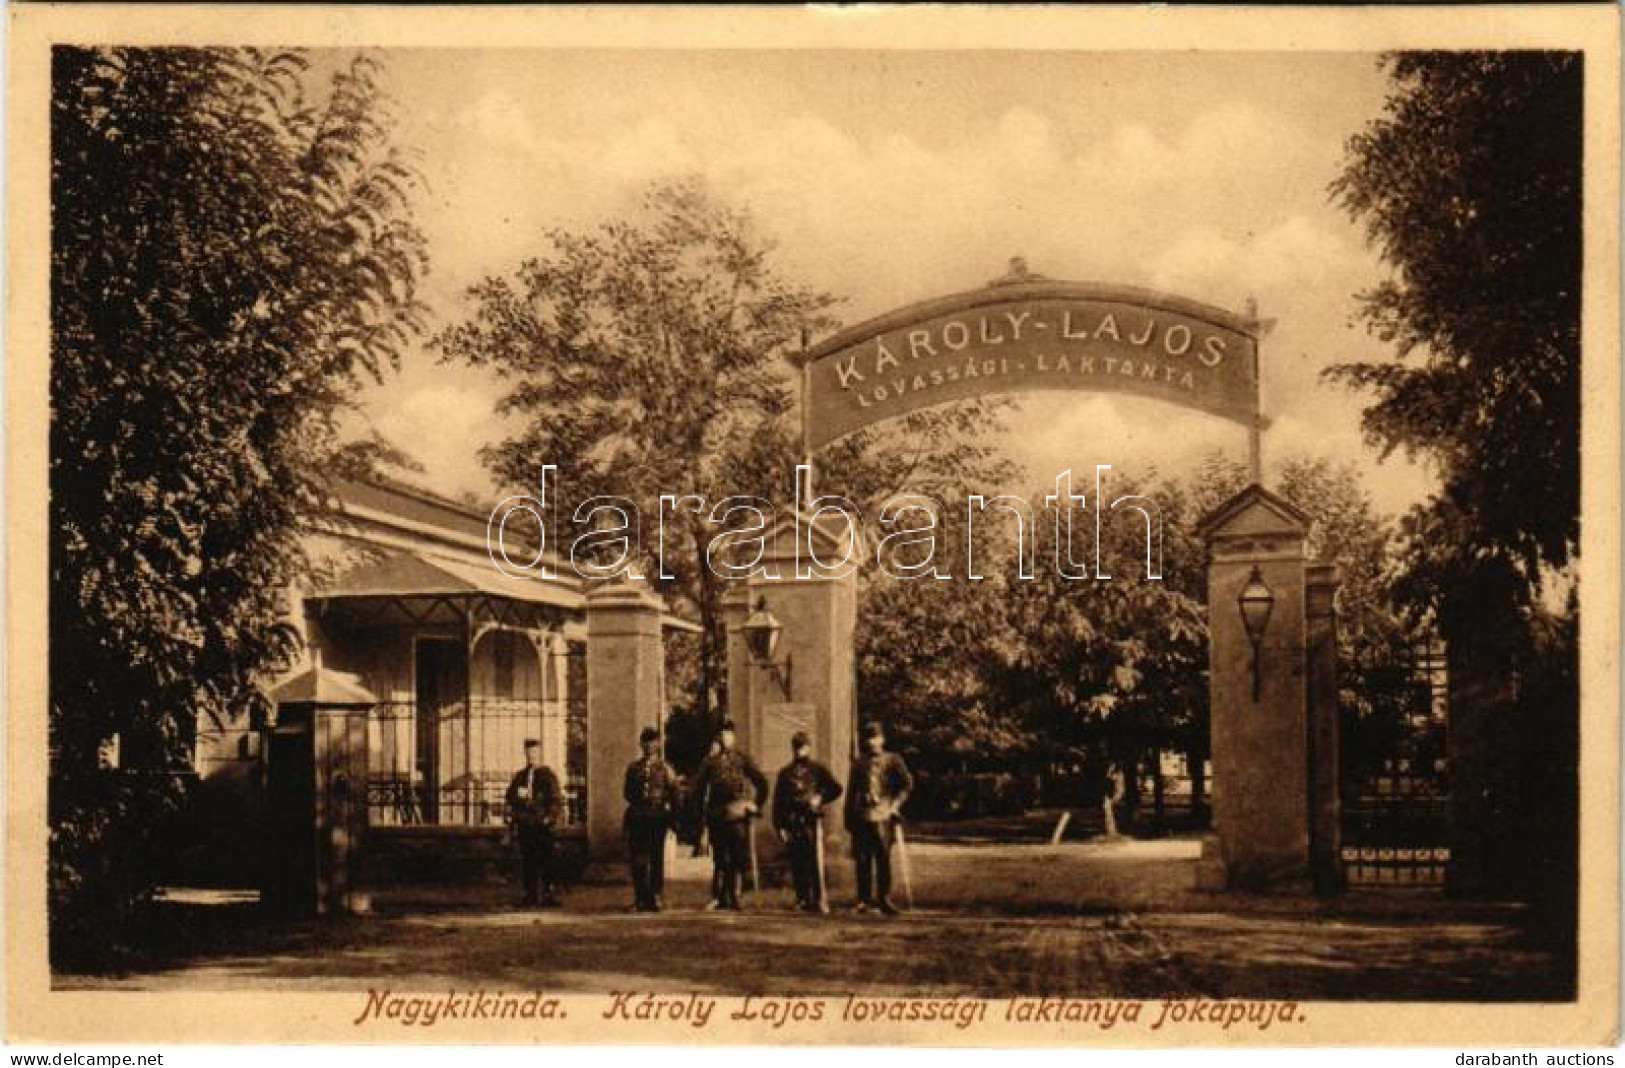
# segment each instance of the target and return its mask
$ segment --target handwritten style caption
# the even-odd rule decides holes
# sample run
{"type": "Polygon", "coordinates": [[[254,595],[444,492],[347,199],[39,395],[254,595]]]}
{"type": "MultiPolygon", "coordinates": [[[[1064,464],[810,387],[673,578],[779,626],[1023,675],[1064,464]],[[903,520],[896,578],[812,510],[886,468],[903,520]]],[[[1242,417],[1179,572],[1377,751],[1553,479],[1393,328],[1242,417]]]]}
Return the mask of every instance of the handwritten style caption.
{"type": "Polygon", "coordinates": [[[734,1025],[787,1032],[824,1026],[932,1025],[964,1033],[990,1026],[1084,1025],[1107,1031],[1119,1028],[1152,1032],[1197,1030],[1266,1032],[1276,1027],[1307,1022],[1303,1007],[1291,1001],[1184,999],[1141,1000],[1034,997],[994,1000],[966,997],[896,997],[853,995],[789,997],[617,992],[566,1006],[564,998],[535,992],[449,991],[443,994],[410,994],[371,988],[353,1026],[435,1027],[450,1022],[530,1021],[544,1024],[570,1019],[570,1010],[595,1022],[705,1029],[734,1025]]]}

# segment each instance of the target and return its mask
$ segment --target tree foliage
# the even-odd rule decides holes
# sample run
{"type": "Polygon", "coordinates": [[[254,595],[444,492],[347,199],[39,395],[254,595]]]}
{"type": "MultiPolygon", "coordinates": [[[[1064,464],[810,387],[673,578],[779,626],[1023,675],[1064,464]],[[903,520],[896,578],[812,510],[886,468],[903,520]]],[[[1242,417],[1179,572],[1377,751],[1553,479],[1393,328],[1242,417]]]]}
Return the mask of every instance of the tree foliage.
{"type": "MultiPolygon", "coordinates": [[[[944,567],[952,578],[898,581],[881,577],[866,581],[858,631],[860,701],[866,714],[884,719],[909,760],[930,772],[1082,769],[1086,778],[1114,765],[1133,777],[1158,751],[1182,752],[1197,762],[1208,757],[1207,557],[1196,528],[1203,518],[1247,483],[1246,467],[1213,453],[1183,476],[1111,472],[1105,486],[1108,503],[1133,493],[1153,500],[1161,534],[1160,579],[1148,580],[1145,568],[1145,524],[1137,512],[1117,507],[1103,517],[1101,564],[1111,580],[1062,578],[1053,561],[1058,535],[1053,508],[1036,511],[1036,567],[1031,580],[1016,577],[1013,525],[1002,519],[977,524],[980,581],[966,578],[963,504],[944,513],[944,567]]],[[[1308,553],[1340,564],[1344,582],[1339,595],[1340,687],[1349,774],[1362,774],[1392,748],[1414,696],[1405,665],[1409,636],[1391,601],[1393,521],[1375,512],[1354,469],[1314,457],[1289,457],[1278,466],[1278,489],[1312,516],[1308,553]]],[[[1095,568],[1093,487],[1074,477],[1089,499],[1073,512],[1072,559],[1095,568]]],[[[1048,489],[1028,496],[1037,505],[1048,489]]]]}
{"type": "MultiPolygon", "coordinates": [[[[629,499],[644,522],[659,523],[661,495],[703,498],[703,512],[686,503],[667,517],[663,579],[647,554],[636,561],[664,593],[677,593],[691,604],[704,625],[696,684],[703,713],[719,687],[724,637],[720,623],[721,580],[706,566],[705,549],[718,529],[708,518],[714,503],[732,494],[781,499],[792,478],[791,381],[778,368],[807,332],[827,326],[832,298],[784,280],[769,264],[770,246],[760,238],[747,214],[717,200],[696,180],[651,186],[635,212],[590,232],[548,231],[542,252],[521,262],[516,272],[492,274],[469,290],[467,313],[434,341],[443,360],[491,369],[508,385],[497,411],[517,418],[519,430],[482,454],[501,482],[540,495],[545,465],[557,465],[561,474],[549,488],[560,527],[546,532],[562,554],[570,549],[569,523],[580,502],[603,495],[629,499]]],[[[636,540],[651,553],[660,549],[657,527],[636,540]]]]}
{"type": "Polygon", "coordinates": [[[343,444],[338,421],[356,384],[385,374],[420,323],[415,287],[426,266],[421,237],[410,218],[414,174],[391,148],[381,116],[377,65],[365,56],[338,68],[316,89],[307,54],[227,49],[58,48],[53,55],[50,439],[50,700],[53,939],[57,945],[107,942],[107,930],[142,893],[151,869],[142,851],[175,793],[173,771],[188,767],[197,715],[224,720],[264,705],[256,682],[290,651],[283,591],[303,563],[296,536],[302,520],[325,503],[324,476],[364,466],[385,449],[379,441],[343,444]],[[114,782],[97,769],[98,746],[117,736],[125,773],[114,782]]]}

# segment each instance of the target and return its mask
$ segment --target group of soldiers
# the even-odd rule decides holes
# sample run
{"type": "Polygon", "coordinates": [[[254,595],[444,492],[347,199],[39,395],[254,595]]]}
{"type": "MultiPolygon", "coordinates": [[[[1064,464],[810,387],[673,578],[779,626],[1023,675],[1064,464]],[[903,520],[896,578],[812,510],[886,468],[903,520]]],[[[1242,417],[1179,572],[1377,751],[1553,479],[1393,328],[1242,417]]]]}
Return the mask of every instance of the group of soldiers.
{"type": "MultiPolygon", "coordinates": [[[[713,861],[711,909],[740,911],[745,880],[755,867],[753,826],[770,799],[767,780],[750,756],[737,746],[734,723],[725,720],[688,790],[660,753],[660,733],[648,728],[640,735],[641,756],[627,767],[624,782],[625,826],[635,910],[657,912],[663,909],[665,840],[687,800],[702,818],[713,861]]],[[[864,727],[862,748],[852,762],[847,789],[813,755],[810,735],[801,730],[791,737],[791,760],[779,772],[771,795],[771,825],[786,849],[799,909],[814,912],[828,912],[822,813],[845,794],[844,816],[856,872],[858,898],[853,911],[893,915],[891,849],[900,832],[901,810],[914,784],[903,758],[885,748],[884,730],[877,722],[864,727]]],[[[552,880],[552,831],[564,801],[556,776],[541,763],[539,742],[526,740],[526,767],[516,774],[507,793],[509,819],[520,850],[524,906],[556,906],[558,902],[552,880]]]]}

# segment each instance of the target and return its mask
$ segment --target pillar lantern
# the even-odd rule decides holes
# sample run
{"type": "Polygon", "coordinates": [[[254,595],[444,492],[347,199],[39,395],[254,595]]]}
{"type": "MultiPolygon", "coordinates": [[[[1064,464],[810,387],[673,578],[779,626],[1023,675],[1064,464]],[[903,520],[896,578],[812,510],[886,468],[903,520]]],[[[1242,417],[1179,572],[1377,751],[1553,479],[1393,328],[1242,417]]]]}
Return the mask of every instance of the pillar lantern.
{"type": "Polygon", "coordinates": [[[1261,695],[1261,645],[1275,602],[1275,595],[1265,583],[1259,567],[1255,565],[1251,570],[1246,583],[1237,598],[1246,634],[1252,647],[1252,686],[1254,703],[1259,702],[1261,695]]]}
{"type": "Polygon", "coordinates": [[[779,686],[784,698],[788,701],[791,696],[791,676],[793,661],[788,654],[781,665],[772,659],[778,647],[782,631],[782,624],[767,607],[765,597],[759,597],[753,611],[741,627],[752,662],[757,666],[767,668],[779,686]]]}

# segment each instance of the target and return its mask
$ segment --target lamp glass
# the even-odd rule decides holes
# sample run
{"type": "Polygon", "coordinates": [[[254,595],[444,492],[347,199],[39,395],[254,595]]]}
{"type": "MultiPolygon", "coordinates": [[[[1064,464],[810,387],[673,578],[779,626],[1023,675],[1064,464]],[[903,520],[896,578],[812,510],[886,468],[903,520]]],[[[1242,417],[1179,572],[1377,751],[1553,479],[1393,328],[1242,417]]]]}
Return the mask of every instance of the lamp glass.
{"type": "Polygon", "coordinates": [[[748,650],[756,663],[769,663],[775,653],[782,629],[781,623],[767,608],[765,599],[759,599],[754,610],[743,625],[743,629],[748,650]]]}

